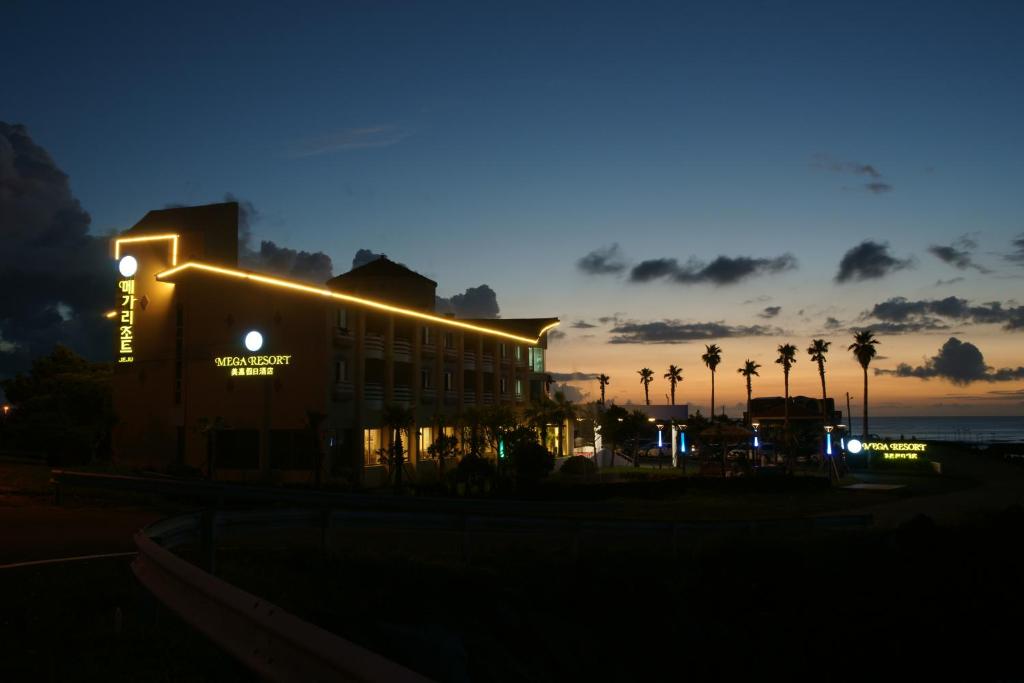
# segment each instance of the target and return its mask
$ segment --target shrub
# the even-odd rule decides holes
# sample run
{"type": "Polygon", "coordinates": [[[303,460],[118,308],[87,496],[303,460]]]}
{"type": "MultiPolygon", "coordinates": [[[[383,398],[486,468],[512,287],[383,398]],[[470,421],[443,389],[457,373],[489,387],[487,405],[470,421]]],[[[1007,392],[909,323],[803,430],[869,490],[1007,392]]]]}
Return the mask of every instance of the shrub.
{"type": "Polygon", "coordinates": [[[572,476],[591,476],[597,473],[597,467],[591,458],[583,456],[573,456],[564,462],[559,470],[561,474],[572,476]]]}
{"type": "Polygon", "coordinates": [[[534,441],[518,441],[513,444],[509,451],[510,464],[515,474],[516,486],[521,489],[527,489],[535,487],[554,467],[554,456],[542,445],[534,441]]]}

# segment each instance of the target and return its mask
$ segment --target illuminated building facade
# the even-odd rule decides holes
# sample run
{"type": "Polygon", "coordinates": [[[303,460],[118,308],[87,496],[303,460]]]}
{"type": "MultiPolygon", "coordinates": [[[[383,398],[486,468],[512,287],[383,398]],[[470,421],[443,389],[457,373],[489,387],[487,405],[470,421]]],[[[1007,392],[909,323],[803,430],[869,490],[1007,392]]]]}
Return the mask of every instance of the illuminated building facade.
{"type": "Polygon", "coordinates": [[[367,486],[381,482],[380,451],[391,443],[384,415],[395,406],[411,411],[414,421],[406,447],[410,468],[422,473],[434,468],[428,448],[443,431],[453,432],[465,410],[504,403],[517,408],[548,391],[544,362],[547,331],[559,323],[555,318],[469,320],[434,314],[436,282],[383,258],[317,285],[238,269],[237,204],[228,203],[149,212],[141,221],[113,241],[117,278],[112,294],[116,334],[114,455],[119,461],[159,469],[186,466],[228,480],[305,481],[355,478],[367,486]]]}

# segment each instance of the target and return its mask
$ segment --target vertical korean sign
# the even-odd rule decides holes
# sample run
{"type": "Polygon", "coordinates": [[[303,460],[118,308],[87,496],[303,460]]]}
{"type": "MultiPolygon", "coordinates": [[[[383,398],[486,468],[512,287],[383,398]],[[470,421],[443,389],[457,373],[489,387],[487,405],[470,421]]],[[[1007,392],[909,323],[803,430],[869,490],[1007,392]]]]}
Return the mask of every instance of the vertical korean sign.
{"type": "Polygon", "coordinates": [[[118,336],[118,363],[132,363],[134,359],[134,312],[136,300],[135,293],[135,281],[134,274],[130,277],[123,278],[118,281],[119,305],[117,312],[119,321],[118,336]]]}

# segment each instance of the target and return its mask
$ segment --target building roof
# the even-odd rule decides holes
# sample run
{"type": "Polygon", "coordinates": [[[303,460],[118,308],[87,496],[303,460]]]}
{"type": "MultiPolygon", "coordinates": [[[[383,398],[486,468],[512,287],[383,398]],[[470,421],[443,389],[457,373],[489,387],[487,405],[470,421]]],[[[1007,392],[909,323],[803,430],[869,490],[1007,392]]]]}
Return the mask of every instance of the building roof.
{"type": "Polygon", "coordinates": [[[332,288],[345,289],[346,283],[359,279],[367,278],[412,279],[422,281],[436,287],[436,282],[405,266],[394,262],[383,255],[376,259],[328,280],[327,285],[332,288]]]}
{"type": "Polygon", "coordinates": [[[213,265],[196,261],[189,261],[157,274],[155,279],[165,282],[178,282],[189,277],[209,275],[229,278],[252,285],[278,287],[311,296],[337,300],[431,323],[514,340],[530,345],[538,344],[546,332],[559,324],[558,318],[474,320],[457,319],[402,307],[384,302],[331,289],[312,286],[299,282],[253,272],[213,265]]]}

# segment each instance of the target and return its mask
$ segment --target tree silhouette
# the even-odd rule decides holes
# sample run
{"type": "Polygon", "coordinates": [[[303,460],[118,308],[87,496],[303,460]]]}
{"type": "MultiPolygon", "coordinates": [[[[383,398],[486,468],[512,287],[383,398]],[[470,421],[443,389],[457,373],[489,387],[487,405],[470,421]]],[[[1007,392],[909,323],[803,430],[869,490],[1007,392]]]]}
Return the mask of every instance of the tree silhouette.
{"type": "Polygon", "coordinates": [[[742,367],[737,370],[738,373],[744,376],[746,381],[747,403],[747,420],[748,426],[751,422],[752,376],[760,376],[758,371],[761,367],[760,363],[747,359],[742,367]]]}
{"type": "Polygon", "coordinates": [[[711,409],[709,413],[712,423],[715,418],[715,375],[717,366],[720,365],[722,349],[716,344],[706,345],[706,352],[702,355],[702,359],[705,364],[711,371],[711,409]]]}
{"type": "Polygon", "coordinates": [[[647,405],[650,405],[649,392],[649,384],[653,381],[654,375],[653,371],[650,369],[645,367],[637,371],[641,378],[640,382],[644,385],[645,397],[645,401],[647,405]]]}
{"type": "Polygon", "coordinates": [[[669,381],[671,394],[671,405],[675,405],[676,385],[683,380],[682,372],[681,368],[671,364],[663,377],[669,381]]]}
{"type": "Polygon", "coordinates": [[[789,378],[792,366],[796,363],[797,346],[791,344],[778,345],[778,357],[775,362],[782,365],[784,372],[785,391],[784,406],[784,438],[787,450],[787,461],[792,462],[792,450],[790,426],[789,385],[789,378]]]}
{"type": "Polygon", "coordinates": [[[607,375],[602,373],[597,378],[600,386],[601,398],[600,402],[603,407],[605,404],[605,394],[606,388],[610,383],[610,377],[607,375]]]}
{"type": "Polygon", "coordinates": [[[866,440],[869,434],[868,419],[868,368],[872,359],[877,355],[876,347],[880,342],[874,338],[873,330],[865,329],[854,334],[854,342],[848,347],[860,364],[863,370],[864,388],[862,438],[866,440]]]}

